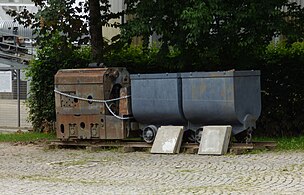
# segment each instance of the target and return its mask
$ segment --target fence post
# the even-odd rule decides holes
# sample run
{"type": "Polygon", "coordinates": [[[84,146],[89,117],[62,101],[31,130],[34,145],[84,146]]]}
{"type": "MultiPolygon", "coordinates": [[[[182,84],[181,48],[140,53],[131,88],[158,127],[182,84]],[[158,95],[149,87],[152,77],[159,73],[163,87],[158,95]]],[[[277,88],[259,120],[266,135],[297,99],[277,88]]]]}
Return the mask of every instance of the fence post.
{"type": "Polygon", "coordinates": [[[17,105],[18,109],[18,126],[16,127],[20,127],[20,69],[17,69],[17,97],[18,107],[17,105]]]}

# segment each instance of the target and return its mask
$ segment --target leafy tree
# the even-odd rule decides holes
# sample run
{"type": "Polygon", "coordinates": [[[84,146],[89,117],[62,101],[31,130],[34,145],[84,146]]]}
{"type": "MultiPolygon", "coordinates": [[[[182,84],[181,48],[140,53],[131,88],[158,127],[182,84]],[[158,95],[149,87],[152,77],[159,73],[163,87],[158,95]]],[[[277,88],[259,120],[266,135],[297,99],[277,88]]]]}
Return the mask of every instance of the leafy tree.
{"type": "Polygon", "coordinates": [[[233,68],[237,65],[242,68],[247,68],[251,65],[257,63],[257,57],[266,50],[264,49],[269,43],[274,35],[284,34],[288,39],[293,41],[303,37],[304,27],[303,23],[304,19],[304,10],[294,3],[290,3],[286,0],[271,0],[267,1],[257,0],[242,0],[238,1],[230,0],[189,0],[183,1],[171,0],[173,1],[161,0],[150,1],[142,0],[127,0],[127,13],[135,15],[135,18],[123,26],[123,36],[127,40],[134,36],[141,36],[146,37],[155,33],[161,35],[159,41],[163,44],[159,53],[169,54],[169,46],[172,46],[180,51],[180,60],[183,65],[185,70],[202,69],[228,69],[233,68]]]}
{"type": "Polygon", "coordinates": [[[37,13],[31,13],[26,9],[19,12],[11,10],[8,13],[12,16],[21,24],[32,27],[36,34],[36,39],[38,47],[44,47],[41,43],[49,39],[58,32],[60,32],[62,41],[70,43],[78,43],[79,45],[91,43],[92,61],[97,62],[102,62],[106,45],[103,38],[102,29],[103,27],[108,26],[117,27],[118,23],[111,24],[108,22],[112,19],[120,17],[123,13],[113,13],[109,10],[111,6],[108,0],[89,0],[91,1],[84,0],[76,4],[76,0],[68,0],[64,1],[60,0],[32,0],[39,9],[37,13]]]}
{"type": "Polygon", "coordinates": [[[265,131],[260,133],[266,134],[272,136],[297,136],[304,133],[304,114],[303,110],[304,100],[304,88],[303,84],[304,80],[303,76],[304,68],[304,42],[296,42],[290,45],[283,42],[280,42],[276,44],[270,44],[267,48],[264,56],[260,63],[259,67],[262,73],[262,101],[263,105],[262,114],[259,121],[259,126],[262,126],[265,131]]]}

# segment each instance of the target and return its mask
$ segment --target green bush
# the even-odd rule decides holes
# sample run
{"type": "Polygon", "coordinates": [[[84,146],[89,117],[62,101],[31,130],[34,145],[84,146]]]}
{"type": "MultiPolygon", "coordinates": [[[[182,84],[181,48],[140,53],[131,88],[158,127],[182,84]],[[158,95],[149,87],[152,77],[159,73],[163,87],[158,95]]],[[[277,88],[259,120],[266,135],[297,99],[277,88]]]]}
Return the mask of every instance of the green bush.
{"type": "Polygon", "coordinates": [[[113,50],[105,55],[105,62],[106,66],[111,67],[125,67],[127,68],[129,72],[142,72],[151,69],[154,64],[152,61],[153,61],[155,56],[157,52],[156,50],[151,50],[143,51],[142,47],[130,46],[125,46],[125,47],[113,50]]]}
{"type": "Polygon", "coordinates": [[[173,72],[182,71],[183,66],[179,60],[179,52],[171,48],[169,55],[163,56],[158,47],[155,45],[148,49],[144,49],[140,46],[134,46],[126,46],[113,50],[105,55],[105,62],[106,66],[122,67],[126,67],[130,73],[142,73],[165,72],[173,72]]]}
{"type": "Polygon", "coordinates": [[[46,42],[42,43],[41,49],[38,49],[36,58],[30,62],[29,66],[26,72],[27,77],[31,80],[30,87],[30,94],[29,98],[27,102],[29,109],[29,119],[32,123],[33,127],[36,131],[41,131],[44,123],[46,122],[51,123],[55,121],[54,79],[54,76],[59,69],[72,68],[84,67],[88,64],[90,57],[89,50],[85,48],[79,49],[75,48],[62,37],[59,34],[54,36],[46,42]]]}
{"type": "Polygon", "coordinates": [[[271,136],[289,136],[303,134],[304,132],[304,80],[303,76],[304,68],[304,42],[296,42],[291,45],[287,45],[283,43],[273,44],[269,45],[266,51],[266,54],[262,60],[261,65],[256,67],[261,69],[262,76],[261,78],[262,92],[262,114],[259,120],[260,129],[263,129],[263,134],[271,136]]]}

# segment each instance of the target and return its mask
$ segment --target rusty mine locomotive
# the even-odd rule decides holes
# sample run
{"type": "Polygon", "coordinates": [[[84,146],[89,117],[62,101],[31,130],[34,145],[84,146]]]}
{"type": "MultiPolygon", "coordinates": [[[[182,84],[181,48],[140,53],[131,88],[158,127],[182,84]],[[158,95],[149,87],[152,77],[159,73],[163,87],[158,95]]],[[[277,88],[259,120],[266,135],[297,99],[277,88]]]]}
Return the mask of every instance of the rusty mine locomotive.
{"type": "Polygon", "coordinates": [[[250,135],[261,112],[260,71],[230,71],[208,72],[167,73],[149,74],[129,74],[126,68],[113,67],[111,68],[92,68],[59,70],[55,76],[56,133],[58,138],[62,140],[76,140],[80,139],[91,140],[122,140],[132,137],[142,137],[147,143],[152,143],[159,127],[163,125],[175,125],[184,126],[184,138],[190,141],[199,141],[203,125],[231,125],[233,135],[250,135]]]}

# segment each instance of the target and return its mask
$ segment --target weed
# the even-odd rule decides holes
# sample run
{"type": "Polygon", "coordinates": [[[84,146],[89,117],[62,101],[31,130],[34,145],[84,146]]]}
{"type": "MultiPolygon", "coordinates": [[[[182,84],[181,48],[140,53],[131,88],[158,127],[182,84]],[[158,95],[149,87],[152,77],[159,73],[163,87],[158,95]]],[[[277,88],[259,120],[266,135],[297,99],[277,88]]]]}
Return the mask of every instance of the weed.
{"type": "Polygon", "coordinates": [[[303,136],[293,137],[276,137],[272,138],[268,137],[258,137],[254,138],[254,141],[276,141],[277,143],[276,151],[304,151],[304,136],[302,135],[303,136]]]}
{"type": "Polygon", "coordinates": [[[49,134],[33,132],[29,132],[27,133],[22,133],[4,134],[0,133],[0,142],[33,142],[41,140],[49,140],[56,139],[56,138],[55,134],[49,134]]]}
{"type": "Polygon", "coordinates": [[[177,170],[177,172],[186,173],[195,172],[196,170],[182,169],[181,170],[177,170]]]}
{"type": "Polygon", "coordinates": [[[81,180],[71,179],[66,179],[54,177],[48,177],[40,175],[30,175],[28,176],[22,176],[21,179],[35,181],[43,181],[61,183],[74,183],[79,182],[83,184],[87,184],[102,183],[106,181],[102,180],[87,180],[79,179],[81,180]]]}

